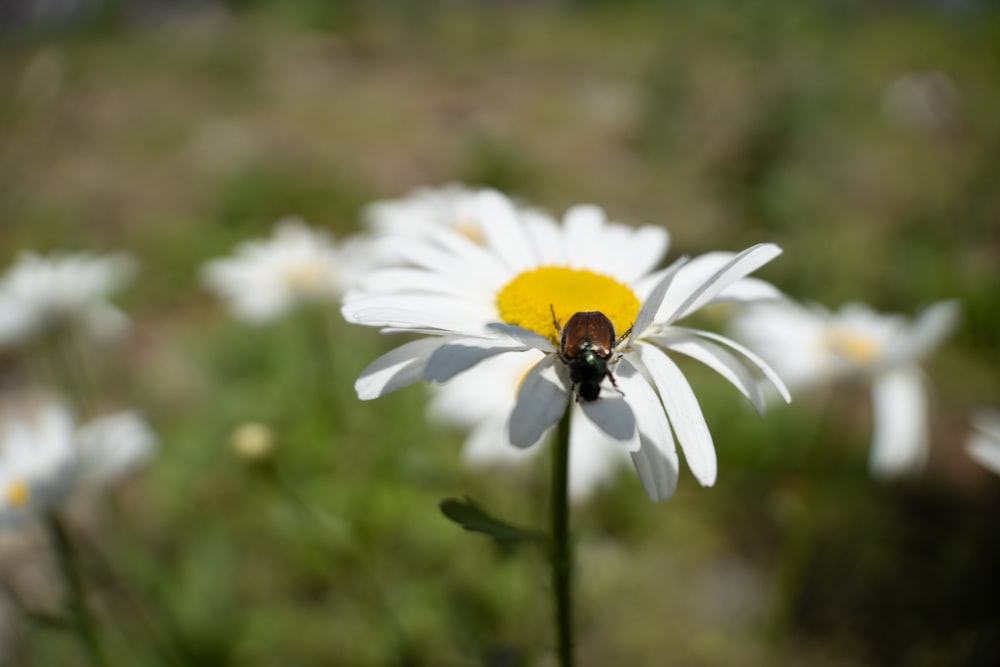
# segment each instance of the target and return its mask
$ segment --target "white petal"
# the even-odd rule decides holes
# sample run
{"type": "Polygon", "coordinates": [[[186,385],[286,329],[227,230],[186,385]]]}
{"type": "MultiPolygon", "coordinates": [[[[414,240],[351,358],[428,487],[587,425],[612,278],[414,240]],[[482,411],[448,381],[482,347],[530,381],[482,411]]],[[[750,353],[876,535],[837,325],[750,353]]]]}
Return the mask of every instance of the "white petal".
{"type": "Polygon", "coordinates": [[[506,197],[495,191],[484,191],[477,196],[476,205],[482,221],[481,228],[486,238],[486,245],[496,253],[510,269],[518,271],[535,265],[537,260],[528,235],[516,209],[506,197]]]}
{"type": "Polygon", "coordinates": [[[655,503],[671,497],[676,487],[679,474],[679,461],[670,427],[659,398],[644,378],[625,358],[618,363],[616,376],[636,417],[639,437],[639,449],[632,451],[631,456],[634,468],[649,498],[655,503]]]}
{"type": "Polygon", "coordinates": [[[979,430],[971,434],[966,444],[967,451],[970,457],[981,465],[995,473],[1000,474],[1000,414],[993,412],[987,412],[975,417],[972,421],[973,426],[979,430]]]}
{"type": "Polygon", "coordinates": [[[369,400],[380,397],[421,380],[424,368],[432,353],[439,347],[447,343],[450,339],[439,337],[414,340],[394,349],[378,358],[363,370],[355,384],[356,391],[360,400],[369,400]]]}
{"type": "Polygon", "coordinates": [[[760,357],[746,347],[726,337],[708,331],[675,327],[677,329],[688,332],[696,336],[717,342],[729,348],[742,356],[744,360],[759,370],[777,391],[786,403],[791,403],[791,395],[781,377],[760,357]]]}
{"type": "Polygon", "coordinates": [[[562,239],[562,229],[550,216],[540,211],[528,209],[520,212],[527,233],[531,239],[531,243],[535,250],[539,264],[564,265],[568,262],[565,253],[566,249],[562,239]]]}
{"type": "Polygon", "coordinates": [[[621,256],[626,263],[615,273],[628,282],[634,282],[648,273],[659,264],[666,252],[669,242],[669,233],[664,229],[659,227],[646,226],[636,229],[630,236],[627,247],[622,249],[621,256]]]}
{"type": "Polygon", "coordinates": [[[884,478],[919,471],[927,458],[928,438],[926,398],[921,375],[917,367],[909,366],[896,369],[875,379],[873,386],[874,433],[870,457],[870,466],[873,473],[884,478]]]}
{"type": "Polygon", "coordinates": [[[596,266],[601,266],[603,256],[607,249],[601,244],[595,244],[593,239],[602,238],[607,235],[602,233],[606,218],[604,211],[599,207],[591,205],[576,205],[567,210],[563,218],[563,230],[564,244],[567,250],[567,256],[570,266],[592,269],[596,266]]]}
{"type": "Polygon", "coordinates": [[[682,256],[663,271],[659,281],[646,298],[640,309],[635,321],[628,341],[629,345],[645,331],[653,320],[659,310],[663,299],[672,281],[688,259],[682,256]]]}
{"type": "Polygon", "coordinates": [[[463,446],[462,453],[463,460],[473,467],[482,467],[499,464],[517,464],[538,453],[538,449],[527,450],[511,446],[504,436],[504,430],[508,416],[496,414],[482,420],[473,427],[463,446]]]}
{"type": "Polygon", "coordinates": [[[717,295],[736,281],[743,278],[773,259],[783,251],[775,244],[757,244],[737,254],[709,277],[689,287],[690,291],[686,295],[680,291],[674,298],[683,298],[681,304],[672,312],[665,312],[666,323],[671,323],[695,311],[714,299],[717,295]]]}
{"type": "Polygon", "coordinates": [[[672,447],[672,437],[670,450],[661,449],[655,441],[642,438],[640,450],[630,453],[634,468],[643,487],[652,502],[659,502],[669,499],[676,489],[679,472],[679,460],[676,450],[672,447]]]}
{"type": "Polygon", "coordinates": [[[608,439],[591,421],[586,419],[577,408],[573,413],[570,440],[569,475],[569,498],[574,502],[586,501],[601,487],[611,482],[618,474],[622,466],[628,459],[627,451],[618,444],[608,439]]]}
{"type": "Polygon", "coordinates": [[[485,360],[502,353],[516,351],[522,351],[527,349],[513,341],[467,338],[453,339],[438,347],[430,356],[424,369],[422,378],[427,381],[444,382],[465,371],[485,360]]]}
{"type": "Polygon", "coordinates": [[[993,410],[981,410],[974,415],[970,420],[971,425],[988,437],[1000,442],[1000,412],[993,410]]]}
{"type": "Polygon", "coordinates": [[[757,278],[747,277],[735,282],[718,294],[710,303],[731,302],[745,303],[759,301],[767,301],[784,298],[784,296],[779,289],[769,282],[757,278]]]}
{"type": "Polygon", "coordinates": [[[630,450],[638,449],[639,443],[637,434],[635,417],[624,397],[606,388],[598,400],[581,402],[580,407],[589,420],[605,433],[608,437],[625,445],[630,450]]]}
{"type": "Polygon", "coordinates": [[[77,434],[80,458],[79,480],[85,484],[98,484],[114,482],[147,462],[153,454],[156,446],[156,438],[146,422],[136,413],[127,411],[91,420],[79,428],[77,434]]]}
{"type": "Polygon", "coordinates": [[[891,359],[888,363],[914,363],[924,358],[946,338],[957,326],[961,310],[959,302],[955,300],[940,301],[928,307],[917,316],[902,342],[889,352],[891,359]]]}
{"type": "Polygon", "coordinates": [[[367,293],[414,292],[426,292],[431,294],[452,295],[465,295],[470,292],[468,282],[452,280],[450,276],[439,273],[411,267],[393,267],[369,272],[363,279],[363,290],[367,293]]]}
{"type": "Polygon", "coordinates": [[[503,334],[517,341],[522,343],[527,347],[533,348],[545,352],[554,352],[555,348],[549,339],[533,331],[524,328],[506,324],[501,322],[496,322],[487,325],[488,330],[503,334]]]}
{"type": "Polygon", "coordinates": [[[661,399],[672,427],[682,448],[687,462],[697,480],[704,486],[713,486],[717,473],[717,460],[711,436],[694,392],[680,370],[671,359],[657,347],[640,342],[637,346],[643,364],[649,372],[661,399]]]}
{"type": "Polygon", "coordinates": [[[674,327],[669,330],[668,335],[654,337],[654,340],[668,348],[697,360],[714,370],[738,389],[752,403],[758,414],[763,415],[765,406],[757,377],[742,364],[737,357],[720,346],[681,331],[674,327]]]}
{"type": "Polygon", "coordinates": [[[547,355],[544,359],[534,366],[525,377],[518,392],[517,402],[508,422],[508,433],[511,443],[517,447],[526,448],[535,444],[548,429],[557,423],[564,413],[569,399],[569,393],[562,384],[556,374],[553,366],[555,359],[555,355],[547,355]]]}
{"type": "Polygon", "coordinates": [[[429,328],[449,332],[473,334],[482,332],[484,322],[497,320],[495,310],[484,305],[473,303],[466,299],[441,296],[392,294],[356,298],[345,302],[342,308],[342,314],[350,322],[372,326],[381,326],[407,328],[429,328]]]}
{"type": "Polygon", "coordinates": [[[19,342],[29,334],[32,323],[31,315],[20,301],[0,292],[0,347],[9,344],[19,342]]]}

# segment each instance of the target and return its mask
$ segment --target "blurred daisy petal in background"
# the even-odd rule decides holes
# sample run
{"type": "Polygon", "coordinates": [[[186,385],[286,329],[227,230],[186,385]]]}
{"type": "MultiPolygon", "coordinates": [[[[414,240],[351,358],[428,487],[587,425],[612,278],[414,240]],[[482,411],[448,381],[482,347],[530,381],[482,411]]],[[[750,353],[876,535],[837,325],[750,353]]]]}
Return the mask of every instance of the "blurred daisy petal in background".
{"type": "Polygon", "coordinates": [[[1000,411],[990,410],[975,415],[971,421],[974,431],[969,437],[966,446],[970,457],[981,465],[1000,475],[1000,411]]]}
{"type": "Polygon", "coordinates": [[[156,438],[149,426],[136,412],[125,411],[90,420],[77,429],[77,443],[79,451],[78,483],[89,486],[109,484],[117,481],[146,464],[155,452],[156,438]]]}

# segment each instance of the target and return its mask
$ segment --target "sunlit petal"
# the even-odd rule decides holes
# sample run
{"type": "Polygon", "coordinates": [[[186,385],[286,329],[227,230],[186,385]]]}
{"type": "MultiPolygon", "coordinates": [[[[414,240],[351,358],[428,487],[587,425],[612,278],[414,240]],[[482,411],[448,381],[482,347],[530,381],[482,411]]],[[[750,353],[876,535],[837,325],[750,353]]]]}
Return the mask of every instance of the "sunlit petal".
{"type": "Polygon", "coordinates": [[[659,394],[672,428],[683,451],[685,458],[695,477],[703,486],[713,486],[717,473],[717,461],[712,438],[695,395],[683,374],[673,361],[659,349],[652,345],[640,343],[637,347],[643,364],[649,373],[659,394]]]}

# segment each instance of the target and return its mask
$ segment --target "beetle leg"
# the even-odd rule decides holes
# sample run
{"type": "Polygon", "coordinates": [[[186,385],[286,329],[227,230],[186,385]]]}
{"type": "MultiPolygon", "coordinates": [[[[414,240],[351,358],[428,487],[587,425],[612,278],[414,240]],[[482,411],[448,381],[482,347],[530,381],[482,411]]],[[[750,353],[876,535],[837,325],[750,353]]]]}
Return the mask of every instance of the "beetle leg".
{"type": "Polygon", "coordinates": [[[561,333],[562,327],[555,313],[553,304],[550,304],[550,312],[552,313],[553,323],[558,333],[561,333]]]}
{"type": "Polygon", "coordinates": [[[616,348],[630,336],[633,330],[633,325],[630,324],[628,328],[617,340],[615,344],[616,348]]]}
{"type": "Polygon", "coordinates": [[[625,394],[618,386],[614,376],[610,370],[607,372],[607,376],[610,380],[614,389],[622,396],[623,396],[624,398],[625,394]]]}

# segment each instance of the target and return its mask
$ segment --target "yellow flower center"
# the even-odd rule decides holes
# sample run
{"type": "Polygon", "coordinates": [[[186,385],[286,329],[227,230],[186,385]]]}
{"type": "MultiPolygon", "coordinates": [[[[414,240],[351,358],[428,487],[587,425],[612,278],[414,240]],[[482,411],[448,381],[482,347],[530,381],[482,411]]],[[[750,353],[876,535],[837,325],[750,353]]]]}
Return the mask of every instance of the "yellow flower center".
{"type": "Polygon", "coordinates": [[[21,481],[14,481],[5,491],[6,500],[9,506],[16,508],[24,507],[28,502],[30,498],[30,491],[27,485],[21,481]]]}
{"type": "Polygon", "coordinates": [[[825,342],[828,349],[846,360],[861,366],[865,366],[873,364],[881,353],[881,347],[876,341],[850,330],[842,329],[831,329],[826,333],[825,342]]]}
{"type": "Polygon", "coordinates": [[[319,291],[323,283],[324,269],[320,264],[312,262],[289,265],[284,271],[282,277],[286,285],[290,291],[301,294],[311,294],[319,291]]]}
{"type": "Polygon", "coordinates": [[[639,300],[629,287],[610,277],[585,270],[548,266],[520,273],[498,293],[497,303],[501,318],[506,323],[528,329],[548,338],[558,347],[559,334],[553,321],[553,310],[560,325],[565,324],[574,313],[585,311],[601,311],[612,323],[618,336],[634,323],[641,305],[639,300]]]}

